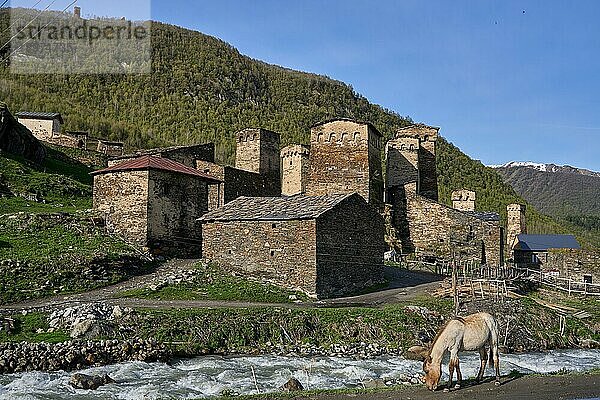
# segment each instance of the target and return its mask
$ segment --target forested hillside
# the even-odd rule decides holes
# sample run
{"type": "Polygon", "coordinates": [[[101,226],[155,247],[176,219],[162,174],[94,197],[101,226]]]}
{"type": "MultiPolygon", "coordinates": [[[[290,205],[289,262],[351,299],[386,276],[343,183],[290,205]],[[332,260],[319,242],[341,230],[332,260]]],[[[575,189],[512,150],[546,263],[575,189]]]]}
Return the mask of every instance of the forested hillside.
{"type": "MultiPolygon", "coordinates": [[[[234,133],[244,128],[261,126],[282,133],[283,144],[295,142],[308,143],[310,125],[334,117],[347,117],[371,121],[388,139],[398,127],[411,123],[410,119],[370,103],[346,84],[322,76],[294,71],[251,59],[221,40],[196,32],[160,23],[153,23],[153,74],[146,75],[12,75],[0,65],[0,97],[13,111],[28,110],[61,112],[66,119],[66,130],[89,130],[94,136],[125,141],[130,148],[138,148],[214,141],[217,145],[217,159],[232,163],[235,149],[234,133]]],[[[449,204],[451,190],[463,187],[477,190],[479,209],[499,212],[504,216],[506,203],[523,200],[506,184],[496,172],[471,159],[455,147],[441,139],[438,154],[438,164],[441,200],[449,204]]],[[[568,223],[559,224],[531,209],[532,231],[547,232],[570,232],[575,230],[568,223]]],[[[8,24],[5,14],[0,30],[8,24]]],[[[584,231],[578,230],[579,236],[588,236],[584,231]]]]}

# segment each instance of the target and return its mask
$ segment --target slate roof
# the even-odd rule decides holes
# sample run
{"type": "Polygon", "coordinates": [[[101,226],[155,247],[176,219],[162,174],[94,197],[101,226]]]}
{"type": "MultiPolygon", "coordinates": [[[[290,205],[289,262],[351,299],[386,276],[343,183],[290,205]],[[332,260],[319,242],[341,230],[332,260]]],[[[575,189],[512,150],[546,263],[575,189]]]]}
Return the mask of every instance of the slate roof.
{"type": "Polygon", "coordinates": [[[484,221],[493,222],[499,222],[500,220],[500,216],[498,213],[490,212],[465,212],[468,214],[474,216],[474,217],[484,221]]]}
{"type": "Polygon", "coordinates": [[[518,242],[515,246],[515,250],[530,251],[545,251],[549,249],[580,249],[581,247],[573,235],[545,235],[521,234],[518,237],[518,242]]]}
{"type": "Polygon", "coordinates": [[[300,195],[288,197],[241,197],[233,201],[214,211],[207,213],[198,220],[205,222],[216,221],[245,221],[268,220],[298,220],[315,219],[327,211],[332,209],[344,200],[352,196],[359,196],[356,194],[345,194],[341,195],[310,196],[300,195]]]}
{"type": "Polygon", "coordinates": [[[58,119],[61,123],[65,123],[64,122],[60,113],[44,112],[19,112],[15,114],[17,118],[34,119],[49,120],[58,119]]]}
{"type": "Polygon", "coordinates": [[[132,159],[98,171],[92,172],[91,175],[97,175],[115,172],[141,170],[159,170],[175,172],[199,177],[215,182],[221,182],[220,180],[210,175],[198,170],[189,167],[185,165],[169,159],[151,156],[143,156],[138,158],[132,159]]]}

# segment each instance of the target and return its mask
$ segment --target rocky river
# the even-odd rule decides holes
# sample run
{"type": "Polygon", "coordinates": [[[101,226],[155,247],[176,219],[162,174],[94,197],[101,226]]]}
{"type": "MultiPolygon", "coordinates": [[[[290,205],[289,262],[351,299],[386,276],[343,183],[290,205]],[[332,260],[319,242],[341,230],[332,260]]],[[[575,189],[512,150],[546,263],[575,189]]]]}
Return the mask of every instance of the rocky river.
{"type": "MultiPolygon", "coordinates": [[[[291,377],[295,377],[307,389],[357,388],[414,383],[421,369],[421,363],[394,356],[358,360],[350,358],[326,357],[313,358],[274,356],[230,357],[207,356],[186,360],[179,360],[170,364],[160,363],[131,362],[88,369],[80,372],[90,375],[108,374],[115,382],[100,387],[95,391],[75,389],[68,384],[72,373],[65,372],[32,372],[4,375],[0,376],[0,399],[123,399],[187,399],[206,398],[225,395],[264,393],[278,391],[291,377]]],[[[501,355],[501,368],[504,375],[514,370],[525,373],[549,373],[563,370],[572,371],[583,371],[600,367],[600,350],[559,350],[543,353],[513,354],[501,355]]],[[[465,377],[474,377],[479,363],[478,354],[466,353],[461,356],[461,368],[465,377]]]]}

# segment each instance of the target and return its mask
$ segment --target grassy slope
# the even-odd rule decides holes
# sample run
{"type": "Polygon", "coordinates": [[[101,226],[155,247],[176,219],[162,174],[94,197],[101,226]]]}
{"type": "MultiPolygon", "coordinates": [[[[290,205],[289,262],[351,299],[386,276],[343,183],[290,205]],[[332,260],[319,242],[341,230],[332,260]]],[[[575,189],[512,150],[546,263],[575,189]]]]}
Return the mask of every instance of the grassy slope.
{"type": "Polygon", "coordinates": [[[274,303],[292,303],[291,295],[296,299],[305,301],[309,298],[300,292],[286,290],[273,285],[260,283],[240,277],[233,276],[213,265],[205,265],[201,263],[196,266],[197,274],[192,282],[169,285],[156,290],[149,288],[140,288],[120,293],[118,297],[124,297],[163,300],[217,300],[274,303]]]}
{"type": "Polygon", "coordinates": [[[5,153],[0,153],[0,173],[2,180],[16,197],[0,198],[0,213],[8,213],[22,211],[41,212],[73,211],[91,207],[92,179],[89,174],[96,166],[93,162],[91,167],[85,165],[66,155],[63,148],[53,147],[47,147],[48,155],[43,165],[38,166],[18,156],[5,153]],[[18,195],[37,194],[44,199],[45,203],[27,201],[18,195]]]}

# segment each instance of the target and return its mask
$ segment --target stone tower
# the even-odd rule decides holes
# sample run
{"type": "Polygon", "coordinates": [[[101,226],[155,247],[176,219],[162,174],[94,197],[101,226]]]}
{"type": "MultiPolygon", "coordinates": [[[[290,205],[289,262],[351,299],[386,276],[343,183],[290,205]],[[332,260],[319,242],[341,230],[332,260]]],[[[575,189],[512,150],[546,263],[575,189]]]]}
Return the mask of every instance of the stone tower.
{"type": "Polygon", "coordinates": [[[393,139],[387,142],[385,149],[386,159],[386,178],[387,182],[386,189],[386,202],[392,204],[394,196],[400,191],[418,193],[419,187],[419,155],[420,141],[418,138],[402,137],[401,138],[393,139]]]}
{"type": "Polygon", "coordinates": [[[372,124],[355,121],[350,119],[341,118],[318,124],[311,128],[311,148],[309,160],[309,171],[307,185],[307,195],[341,194],[357,192],[371,204],[379,209],[383,204],[383,182],[381,156],[383,138],[381,134],[372,124]]]}
{"type": "Polygon", "coordinates": [[[476,193],[473,191],[464,189],[458,190],[453,192],[451,197],[453,206],[453,208],[461,211],[474,212],[475,210],[476,193]]]}
{"type": "Polygon", "coordinates": [[[296,144],[285,147],[281,152],[282,176],[282,195],[286,196],[290,196],[307,192],[306,191],[306,186],[309,169],[309,157],[310,151],[307,146],[299,145],[296,144]]]}
{"type": "Polygon", "coordinates": [[[280,134],[263,129],[246,129],[237,133],[236,159],[235,168],[264,175],[273,175],[280,176],[280,134]]]}
{"type": "Polygon", "coordinates": [[[398,130],[395,137],[400,138],[406,137],[419,139],[420,143],[419,152],[419,176],[418,193],[423,196],[436,201],[438,200],[438,191],[436,165],[436,144],[440,128],[428,126],[423,124],[414,124],[398,130]]]}
{"type": "Polygon", "coordinates": [[[527,233],[526,220],[526,206],[519,204],[511,204],[507,206],[507,248],[509,253],[512,253],[513,248],[515,244],[516,238],[519,234],[523,234],[527,233]]]}

